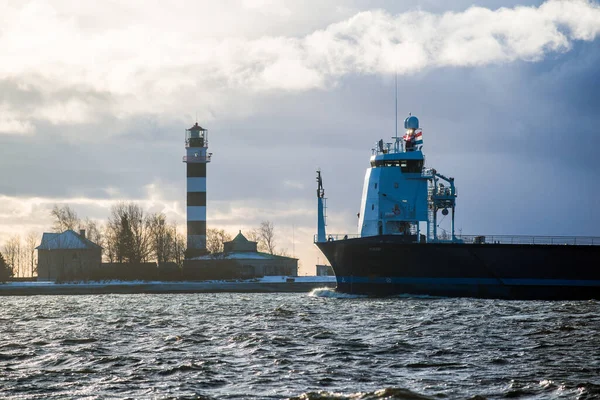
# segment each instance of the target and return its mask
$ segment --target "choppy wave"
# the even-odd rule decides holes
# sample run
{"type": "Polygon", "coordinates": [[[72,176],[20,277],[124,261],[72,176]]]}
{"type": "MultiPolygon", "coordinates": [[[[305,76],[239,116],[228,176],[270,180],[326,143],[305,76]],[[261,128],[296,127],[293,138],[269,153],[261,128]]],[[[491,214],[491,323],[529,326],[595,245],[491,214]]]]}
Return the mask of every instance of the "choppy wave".
{"type": "Polygon", "coordinates": [[[434,400],[434,397],[426,396],[412,391],[408,389],[400,388],[386,388],[366,393],[357,393],[347,394],[324,391],[303,393],[299,396],[289,398],[289,400],[368,400],[387,399],[392,400],[396,399],[403,400],[434,400]]]}
{"type": "Polygon", "coordinates": [[[53,296],[5,297],[0,312],[0,398],[39,399],[86,398],[261,399],[396,399],[569,398],[588,399],[600,398],[600,302],[523,302],[473,299],[363,298],[359,301],[329,289],[318,289],[309,294],[234,294],[53,296]]]}
{"type": "MultiPolygon", "coordinates": [[[[344,299],[363,298],[369,298],[370,296],[362,294],[351,294],[347,293],[339,292],[332,288],[326,287],[321,288],[315,288],[308,294],[313,297],[334,298],[344,299]]],[[[398,294],[390,297],[402,299],[407,299],[411,298],[416,299],[444,299],[445,297],[426,295],[404,294],[398,294]]],[[[382,296],[374,296],[373,297],[379,298],[382,296]]]]}
{"type": "Polygon", "coordinates": [[[315,288],[310,292],[309,296],[315,297],[332,298],[348,299],[357,298],[365,298],[369,296],[365,295],[351,294],[339,292],[332,288],[325,287],[323,288],[315,288]]]}

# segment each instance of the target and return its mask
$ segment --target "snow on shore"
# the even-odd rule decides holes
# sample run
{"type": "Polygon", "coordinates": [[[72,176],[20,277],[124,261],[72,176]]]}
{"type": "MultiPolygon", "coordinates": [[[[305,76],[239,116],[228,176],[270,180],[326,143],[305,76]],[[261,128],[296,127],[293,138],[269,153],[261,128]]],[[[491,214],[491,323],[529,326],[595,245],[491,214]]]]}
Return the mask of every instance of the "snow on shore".
{"type": "Polygon", "coordinates": [[[51,281],[19,282],[11,282],[0,284],[0,295],[25,295],[48,294],[96,294],[119,293],[183,293],[206,292],[306,292],[318,287],[335,287],[335,277],[329,276],[301,276],[297,277],[277,276],[266,277],[248,280],[194,281],[115,281],[55,283],[51,281]]]}
{"type": "Polygon", "coordinates": [[[335,276],[298,276],[294,277],[284,276],[265,276],[265,277],[246,280],[221,280],[199,281],[143,281],[139,280],[133,281],[122,281],[118,280],[102,281],[74,282],[56,283],[53,281],[37,281],[15,282],[0,283],[0,287],[6,286],[15,287],[38,287],[62,285],[63,286],[75,285],[80,286],[97,286],[120,285],[130,285],[167,284],[171,285],[176,284],[190,284],[229,283],[284,283],[288,282],[305,283],[315,283],[319,282],[324,283],[335,282],[335,276]]]}

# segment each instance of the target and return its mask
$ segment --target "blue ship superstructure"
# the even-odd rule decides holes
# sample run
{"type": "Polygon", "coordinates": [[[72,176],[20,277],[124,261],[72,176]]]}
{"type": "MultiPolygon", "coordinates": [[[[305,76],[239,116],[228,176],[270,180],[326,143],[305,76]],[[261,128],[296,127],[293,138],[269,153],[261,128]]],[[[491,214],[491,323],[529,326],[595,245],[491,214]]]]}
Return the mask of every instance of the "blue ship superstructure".
{"type": "MultiPolygon", "coordinates": [[[[385,143],[380,139],[372,150],[370,166],[366,171],[358,223],[358,237],[365,237],[383,235],[402,235],[407,241],[420,242],[459,242],[454,233],[454,219],[457,193],[453,178],[449,178],[430,168],[425,168],[425,157],[423,153],[423,133],[419,126],[419,118],[411,115],[404,120],[405,134],[401,137],[395,135],[393,142],[385,143]],[[438,235],[438,211],[445,216],[451,213],[451,232],[438,235]]],[[[317,242],[326,241],[325,226],[325,200],[321,174],[318,170],[317,180],[319,184],[317,195],[319,200],[318,209],[318,231],[317,242]]]]}
{"type": "Polygon", "coordinates": [[[457,193],[453,178],[445,176],[426,166],[423,151],[423,135],[416,117],[411,115],[404,121],[405,133],[401,138],[396,134],[391,144],[380,140],[372,150],[370,165],[365,174],[357,234],[332,235],[326,233],[326,203],[321,172],[317,171],[318,227],[315,243],[327,258],[336,274],[337,290],[347,293],[381,295],[408,294],[444,296],[519,299],[600,299],[600,268],[590,260],[600,260],[600,238],[588,237],[556,237],[500,236],[495,237],[455,235],[454,222],[457,193]],[[438,229],[438,213],[444,217],[450,215],[451,226],[449,231],[438,229]]]}
{"type": "Polygon", "coordinates": [[[419,119],[410,115],[404,122],[406,133],[402,138],[396,136],[393,142],[387,144],[380,140],[372,151],[370,166],[365,175],[358,227],[360,237],[391,234],[415,237],[416,242],[441,240],[437,234],[437,214],[440,209],[447,216],[449,208],[452,212],[452,235],[444,240],[456,240],[454,233],[454,214],[456,199],[456,190],[453,179],[439,174],[433,169],[426,169],[423,151],[423,134],[419,126],[419,119]],[[420,222],[426,222],[427,236],[422,235],[420,222]]]}

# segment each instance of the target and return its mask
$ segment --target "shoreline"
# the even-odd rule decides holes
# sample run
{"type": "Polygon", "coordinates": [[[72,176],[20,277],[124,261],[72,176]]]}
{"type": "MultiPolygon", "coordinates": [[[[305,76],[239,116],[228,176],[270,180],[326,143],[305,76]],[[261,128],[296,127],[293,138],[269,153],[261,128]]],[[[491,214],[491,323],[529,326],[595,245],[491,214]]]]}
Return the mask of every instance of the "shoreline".
{"type": "Polygon", "coordinates": [[[269,279],[246,281],[192,281],[170,282],[159,281],[153,282],[132,281],[132,282],[123,281],[72,283],[36,282],[11,282],[0,284],[0,296],[62,295],[120,294],[166,294],[189,293],[295,293],[309,292],[317,288],[328,288],[335,289],[336,281],[327,277],[318,277],[323,279],[313,279],[317,277],[294,277],[294,281],[286,281],[286,277],[268,277],[277,279],[269,279]]]}

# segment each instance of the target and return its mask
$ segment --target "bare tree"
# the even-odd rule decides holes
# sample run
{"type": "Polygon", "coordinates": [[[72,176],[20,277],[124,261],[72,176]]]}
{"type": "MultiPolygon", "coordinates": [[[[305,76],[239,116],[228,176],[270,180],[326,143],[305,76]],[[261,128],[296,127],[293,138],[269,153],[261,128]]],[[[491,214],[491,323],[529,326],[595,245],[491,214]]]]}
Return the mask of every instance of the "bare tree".
{"type": "Polygon", "coordinates": [[[245,237],[250,241],[256,242],[257,244],[257,250],[260,252],[266,252],[267,248],[262,237],[261,238],[260,230],[257,228],[251,230],[246,232],[245,237]]]}
{"type": "Polygon", "coordinates": [[[103,247],[103,239],[102,226],[95,220],[91,219],[87,217],[81,222],[80,227],[81,229],[85,229],[86,234],[86,238],[98,245],[103,247]]]}
{"type": "Polygon", "coordinates": [[[114,226],[113,221],[109,218],[104,230],[103,240],[104,248],[103,255],[103,259],[107,262],[112,263],[117,261],[118,250],[119,240],[119,226],[114,226]]]}
{"type": "Polygon", "coordinates": [[[246,233],[246,237],[251,241],[257,242],[257,247],[258,251],[278,255],[289,257],[289,253],[286,248],[278,252],[276,246],[277,240],[277,236],[274,225],[271,221],[264,220],[259,227],[251,230],[246,233]]]}
{"type": "Polygon", "coordinates": [[[26,247],[23,243],[22,239],[19,235],[18,250],[17,273],[17,277],[24,277],[29,264],[28,261],[28,252],[26,247]]]}
{"type": "Polygon", "coordinates": [[[0,255],[0,282],[6,282],[12,275],[12,270],[8,264],[5,260],[1,252],[0,255]]]}
{"type": "Polygon", "coordinates": [[[168,224],[165,215],[162,213],[156,213],[148,216],[148,220],[150,240],[151,251],[157,262],[162,263],[173,261],[177,259],[177,246],[176,229],[175,225],[168,224]]]}
{"type": "Polygon", "coordinates": [[[166,216],[162,213],[155,213],[148,216],[149,229],[151,250],[157,262],[164,262],[165,258],[168,258],[169,248],[168,249],[169,235],[168,228],[166,220],[166,216]]]}
{"type": "Polygon", "coordinates": [[[50,213],[53,218],[55,219],[52,228],[54,232],[60,233],[70,229],[75,230],[79,228],[80,222],[76,212],[68,205],[59,206],[55,204],[50,213]]]}
{"type": "Polygon", "coordinates": [[[126,203],[122,202],[117,204],[112,207],[107,226],[106,244],[109,251],[110,257],[119,262],[138,263],[147,261],[151,251],[149,229],[149,220],[145,217],[143,209],[138,205],[134,203],[126,203]]]}
{"type": "Polygon", "coordinates": [[[37,272],[37,265],[36,248],[40,239],[40,235],[35,232],[29,232],[25,239],[25,249],[27,253],[27,262],[29,269],[29,276],[33,277],[35,272],[37,272]]]}
{"type": "Polygon", "coordinates": [[[283,248],[285,249],[278,250],[275,254],[280,256],[287,257],[292,257],[292,256],[289,252],[287,248],[283,248]]]}
{"type": "Polygon", "coordinates": [[[11,272],[11,276],[18,276],[20,264],[21,250],[21,240],[19,235],[14,235],[8,239],[4,246],[3,251],[5,258],[6,263],[11,272]]]}
{"type": "Polygon", "coordinates": [[[269,221],[263,221],[258,229],[258,234],[264,245],[267,252],[271,254],[275,254],[276,248],[276,240],[274,224],[269,221]]]}
{"type": "Polygon", "coordinates": [[[187,239],[185,235],[181,233],[177,233],[175,229],[175,261],[179,266],[183,266],[183,261],[185,258],[186,249],[187,245],[187,239]]]}
{"type": "Polygon", "coordinates": [[[208,252],[212,254],[223,252],[224,248],[224,243],[232,240],[232,236],[223,229],[209,228],[207,230],[206,247],[208,252]]]}

